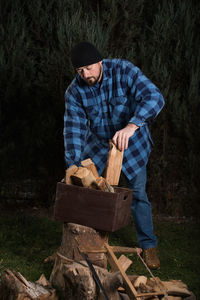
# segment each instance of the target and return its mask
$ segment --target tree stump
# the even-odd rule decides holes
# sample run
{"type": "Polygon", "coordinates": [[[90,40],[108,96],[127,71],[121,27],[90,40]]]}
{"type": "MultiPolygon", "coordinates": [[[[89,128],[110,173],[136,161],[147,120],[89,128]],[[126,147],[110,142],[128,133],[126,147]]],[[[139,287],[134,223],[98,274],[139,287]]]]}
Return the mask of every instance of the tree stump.
{"type": "MultiPolygon", "coordinates": [[[[98,249],[104,249],[104,243],[108,241],[108,236],[107,232],[97,231],[95,229],[88,227],[72,223],[64,223],[63,226],[62,242],[59,251],[60,254],[72,260],[77,261],[83,260],[80,250],[82,248],[87,248],[94,247],[98,249]]],[[[88,256],[92,264],[105,268],[107,268],[107,258],[105,253],[90,253],[88,256]]]]}
{"type": "Polygon", "coordinates": [[[65,297],[72,300],[77,299],[95,299],[99,289],[97,288],[91,272],[81,252],[81,249],[88,248],[95,248],[100,251],[93,253],[88,253],[88,258],[93,265],[98,275],[110,296],[110,299],[117,299],[118,294],[117,289],[122,283],[122,276],[117,272],[110,274],[107,269],[107,257],[105,253],[104,243],[108,241],[108,233],[97,231],[89,227],[84,226],[72,223],[63,223],[63,229],[62,242],[60,247],[56,254],[54,265],[50,278],[50,282],[54,285],[62,289],[67,296],[65,297]],[[77,293],[83,293],[80,295],[77,293]]]}

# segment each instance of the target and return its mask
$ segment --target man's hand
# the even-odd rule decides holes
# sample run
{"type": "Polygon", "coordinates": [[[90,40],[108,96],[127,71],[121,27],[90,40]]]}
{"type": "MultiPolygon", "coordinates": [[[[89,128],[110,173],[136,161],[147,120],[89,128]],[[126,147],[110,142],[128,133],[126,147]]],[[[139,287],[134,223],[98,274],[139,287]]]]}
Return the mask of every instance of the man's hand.
{"type": "Polygon", "coordinates": [[[112,140],[114,144],[115,144],[118,149],[122,151],[127,149],[128,147],[128,143],[129,139],[135,132],[139,127],[136,125],[132,123],[128,123],[128,125],[124,128],[116,132],[112,140]]]}

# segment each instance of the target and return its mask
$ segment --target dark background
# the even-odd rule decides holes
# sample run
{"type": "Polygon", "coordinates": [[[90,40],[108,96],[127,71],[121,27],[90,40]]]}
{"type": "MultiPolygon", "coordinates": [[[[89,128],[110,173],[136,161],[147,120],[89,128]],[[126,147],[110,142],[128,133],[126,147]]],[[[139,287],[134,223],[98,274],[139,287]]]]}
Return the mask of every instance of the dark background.
{"type": "Polygon", "coordinates": [[[75,43],[85,40],[94,43],[105,57],[120,57],[130,60],[142,70],[160,89],[166,101],[165,107],[151,128],[155,146],[148,165],[148,193],[155,213],[176,216],[198,216],[199,208],[199,165],[200,124],[198,119],[200,110],[199,98],[200,54],[199,48],[200,10],[199,1],[177,0],[172,1],[118,0],[85,1],[55,0],[44,1],[0,0],[0,203],[18,205],[20,199],[29,203],[37,201],[42,205],[52,205],[55,199],[56,182],[64,177],[65,167],[64,160],[63,135],[64,92],[75,74],[70,61],[70,49],[75,43]]]}

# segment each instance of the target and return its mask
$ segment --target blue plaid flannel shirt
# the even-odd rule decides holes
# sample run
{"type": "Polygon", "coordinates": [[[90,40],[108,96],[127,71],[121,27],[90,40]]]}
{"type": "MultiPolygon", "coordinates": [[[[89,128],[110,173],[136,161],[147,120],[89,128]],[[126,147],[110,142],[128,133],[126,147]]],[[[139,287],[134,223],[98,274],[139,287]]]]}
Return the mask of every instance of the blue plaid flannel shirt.
{"type": "Polygon", "coordinates": [[[100,176],[106,165],[109,148],[109,141],[114,136],[115,132],[123,128],[130,122],[135,124],[140,127],[129,140],[128,149],[124,151],[122,171],[130,180],[134,177],[147,162],[151,149],[152,141],[148,127],[148,123],[154,120],[164,105],[164,100],[158,88],[142,73],[140,69],[128,61],[120,59],[103,59],[103,79],[101,84],[97,83],[92,86],[88,86],[81,78],[78,73],[65,92],[64,136],[65,155],[65,159],[67,167],[75,164],[79,166],[81,161],[90,157],[95,164],[100,176]]]}

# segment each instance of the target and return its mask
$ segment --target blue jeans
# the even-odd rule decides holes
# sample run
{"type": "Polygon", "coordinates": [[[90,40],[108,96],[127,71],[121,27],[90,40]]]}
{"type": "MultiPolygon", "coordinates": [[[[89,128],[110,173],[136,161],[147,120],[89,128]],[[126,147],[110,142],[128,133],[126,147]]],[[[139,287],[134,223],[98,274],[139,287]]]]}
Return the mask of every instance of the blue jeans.
{"type": "Polygon", "coordinates": [[[133,191],[133,196],[132,207],[131,207],[137,236],[139,244],[139,246],[143,249],[151,248],[156,246],[157,244],[157,240],[155,235],[154,235],[151,209],[151,205],[148,199],[146,192],[146,166],[144,166],[141,170],[138,175],[137,175],[130,181],[128,181],[128,188],[132,189],[133,191]]]}

